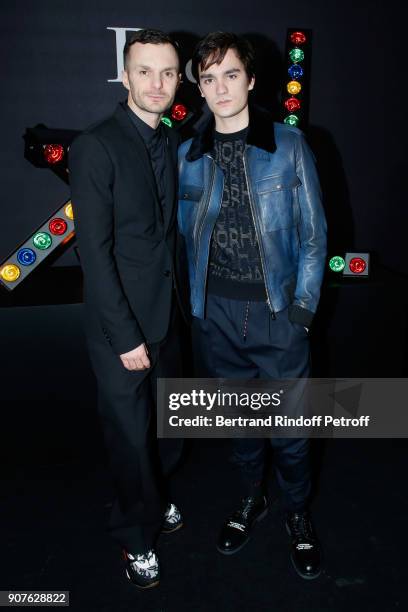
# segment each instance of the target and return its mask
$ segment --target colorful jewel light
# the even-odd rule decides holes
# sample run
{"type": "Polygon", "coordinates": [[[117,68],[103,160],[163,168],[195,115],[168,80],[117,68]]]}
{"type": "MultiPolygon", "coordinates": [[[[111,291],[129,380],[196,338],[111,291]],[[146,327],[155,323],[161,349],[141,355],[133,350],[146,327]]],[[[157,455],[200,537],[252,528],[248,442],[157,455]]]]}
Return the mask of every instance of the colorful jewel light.
{"type": "Polygon", "coordinates": [[[176,104],[172,106],[171,118],[177,121],[182,121],[187,115],[187,110],[185,106],[181,104],[176,104]]]}
{"type": "Polygon", "coordinates": [[[161,120],[164,124],[171,128],[172,126],[173,128],[173,124],[170,118],[166,117],[162,117],[161,120]]]}
{"type": "Polygon", "coordinates": [[[53,218],[49,223],[49,228],[51,233],[58,236],[64,234],[67,230],[67,225],[66,221],[61,218],[53,218]]]}
{"type": "Polygon", "coordinates": [[[19,250],[17,254],[17,258],[20,264],[26,266],[32,265],[36,260],[37,257],[35,253],[32,249],[28,248],[23,248],[19,250]]]}
{"type": "Polygon", "coordinates": [[[292,64],[288,69],[288,73],[290,77],[294,80],[296,80],[302,77],[304,73],[303,70],[302,66],[298,64],[292,64]]]}
{"type": "Polygon", "coordinates": [[[290,125],[295,127],[297,126],[299,122],[299,117],[296,115],[292,114],[285,117],[284,122],[285,124],[290,125]]]}
{"type": "Polygon", "coordinates": [[[68,219],[72,220],[74,219],[74,214],[72,204],[70,201],[65,207],[64,212],[68,219]]]}
{"type": "Polygon", "coordinates": [[[298,45],[304,44],[306,41],[306,37],[304,33],[299,31],[298,31],[291,33],[290,39],[293,44],[298,45]]]}
{"type": "Polygon", "coordinates": [[[39,228],[32,233],[31,237],[20,246],[10,255],[8,259],[0,263],[0,285],[7,281],[7,289],[12,291],[32,273],[40,263],[52,253],[57,248],[69,242],[75,235],[75,229],[73,219],[73,212],[71,200],[66,200],[39,228]]]}
{"type": "Polygon", "coordinates": [[[335,256],[330,259],[329,264],[330,269],[334,272],[342,272],[345,266],[345,261],[342,257],[338,256],[335,256]]]}
{"type": "Polygon", "coordinates": [[[289,56],[291,60],[294,64],[298,63],[304,60],[304,52],[300,49],[295,47],[289,52],[289,56]]]}
{"type": "Polygon", "coordinates": [[[287,84],[287,90],[290,94],[295,95],[299,94],[302,88],[301,84],[297,81],[295,80],[291,81],[287,84]]]}
{"type": "Polygon", "coordinates": [[[352,273],[357,274],[361,274],[365,270],[367,265],[364,259],[363,259],[359,257],[355,257],[350,260],[349,264],[349,268],[352,273]]]}
{"type": "Polygon", "coordinates": [[[33,243],[35,247],[41,250],[45,250],[49,248],[50,247],[52,243],[52,239],[50,235],[48,233],[44,232],[38,232],[33,238],[33,243]]]}
{"type": "Polygon", "coordinates": [[[48,164],[55,164],[59,162],[63,159],[64,155],[64,149],[62,145],[58,144],[49,144],[44,147],[44,157],[48,164]]]}
{"type": "Polygon", "coordinates": [[[14,264],[7,264],[1,269],[0,274],[0,275],[5,281],[10,282],[16,281],[20,276],[20,270],[18,266],[14,264]]]}
{"type": "Polygon", "coordinates": [[[296,98],[292,97],[288,99],[287,99],[284,104],[287,110],[291,113],[300,109],[301,107],[301,101],[296,98]]]}

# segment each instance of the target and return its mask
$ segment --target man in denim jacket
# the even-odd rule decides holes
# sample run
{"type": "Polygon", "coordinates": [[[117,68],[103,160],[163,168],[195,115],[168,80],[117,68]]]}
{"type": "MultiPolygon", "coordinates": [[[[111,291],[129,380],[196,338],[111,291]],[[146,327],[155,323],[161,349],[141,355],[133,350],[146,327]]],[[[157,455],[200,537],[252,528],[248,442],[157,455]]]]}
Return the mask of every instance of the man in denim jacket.
{"type": "MultiPolygon", "coordinates": [[[[269,114],[248,104],[249,91],[254,87],[254,54],[249,42],[233,34],[216,32],[209,35],[198,44],[193,57],[192,71],[211,112],[199,123],[194,137],[179,148],[180,193],[178,218],[180,230],[186,241],[190,277],[192,313],[201,356],[208,376],[227,378],[305,378],[309,376],[309,344],[308,331],[318,304],[326,254],[326,228],[319,183],[312,154],[301,132],[296,128],[273,122],[269,114]]],[[[292,560],[297,571],[303,578],[313,578],[320,574],[320,548],[308,513],[308,499],[311,490],[309,439],[271,438],[276,474],[283,496],[286,513],[286,526],[292,541],[292,560]]],[[[234,458],[242,474],[243,497],[235,512],[227,518],[220,532],[217,547],[222,554],[234,554],[246,544],[254,524],[266,515],[268,507],[264,485],[265,439],[234,440],[234,458]]]]}

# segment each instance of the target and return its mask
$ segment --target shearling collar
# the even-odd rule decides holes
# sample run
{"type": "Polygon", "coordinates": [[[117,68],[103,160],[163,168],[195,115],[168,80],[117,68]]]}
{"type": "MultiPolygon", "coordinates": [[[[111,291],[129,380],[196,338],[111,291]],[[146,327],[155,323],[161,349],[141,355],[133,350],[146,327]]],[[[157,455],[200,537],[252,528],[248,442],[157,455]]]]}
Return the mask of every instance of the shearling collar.
{"type": "MultiPolygon", "coordinates": [[[[272,115],[267,111],[254,105],[249,105],[249,128],[247,136],[247,144],[264,150],[270,153],[274,153],[276,149],[273,120],[272,115]]],[[[190,147],[186,157],[187,161],[194,161],[200,158],[204,154],[213,150],[214,131],[215,123],[214,117],[211,112],[211,115],[207,114],[198,121],[194,128],[195,133],[190,147]]]]}

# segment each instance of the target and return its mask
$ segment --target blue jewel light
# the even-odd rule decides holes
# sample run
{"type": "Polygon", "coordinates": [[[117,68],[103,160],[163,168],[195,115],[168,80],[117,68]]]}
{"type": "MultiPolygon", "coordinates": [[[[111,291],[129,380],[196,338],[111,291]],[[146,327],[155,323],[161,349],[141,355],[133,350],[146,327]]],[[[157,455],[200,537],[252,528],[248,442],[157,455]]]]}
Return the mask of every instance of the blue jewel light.
{"type": "Polygon", "coordinates": [[[303,75],[303,68],[298,64],[294,64],[289,67],[288,72],[290,76],[293,80],[297,80],[297,79],[302,77],[303,75]]]}
{"type": "Polygon", "coordinates": [[[25,266],[32,265],[36,260],[36,255],[34,251],[32,249],[28,248],[23,248],[18,251],[17,258],[20,264],[25,265],[25,266]]]}

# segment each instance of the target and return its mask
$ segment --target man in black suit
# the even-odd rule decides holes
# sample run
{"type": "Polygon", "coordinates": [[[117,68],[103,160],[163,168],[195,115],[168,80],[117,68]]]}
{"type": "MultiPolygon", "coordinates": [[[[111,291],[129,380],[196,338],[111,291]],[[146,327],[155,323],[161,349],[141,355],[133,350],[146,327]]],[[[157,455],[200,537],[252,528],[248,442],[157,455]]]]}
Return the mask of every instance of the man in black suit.
{"type": "MultiPolygon", "coordinates": [[[[86,332],[91,360],[98,384],[99,408],[117,494],[110,521],[110,531],[123,547],[128,579],[143,589],[159,583],[159,566],[154,547],[157,533],[174,531],[182,525],[181,514],[175,505],[170,503],[164,489],[154,430],[154,412],[157,378],[180,376],[180,337],[178,328],[183,300],[189,293],[182,276],[179,236],[177,232],[175,202],[178,135],[160,121],[163,113],[173,102],[180,79],[178,50],[168,34],[155,30],[141,30],[125,44],[123,83],[129,93],[127,102],[119,104],[113,115],[86,130],[74,142],[70,151],[70,179],[77,237],[84,276],[86,332]]],[[[177,450],[171,459],[179,458],[177,450]]]]}

